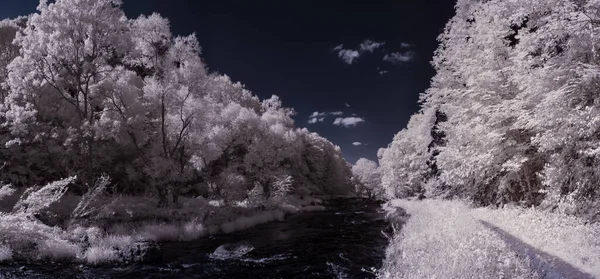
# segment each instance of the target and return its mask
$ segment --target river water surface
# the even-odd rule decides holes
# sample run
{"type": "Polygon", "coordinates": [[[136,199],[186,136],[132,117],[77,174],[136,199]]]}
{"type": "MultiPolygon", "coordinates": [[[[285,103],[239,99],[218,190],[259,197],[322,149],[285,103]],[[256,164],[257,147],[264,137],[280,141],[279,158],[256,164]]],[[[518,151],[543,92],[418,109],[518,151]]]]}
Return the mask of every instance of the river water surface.
{"type": "Polygon", "coordinates": [[[246,230],[229,234],[213,236],[190,242],[169,242],[161,244],[162,261],[151,264],[135,264],[124,266],[91,267],[82,265],[70,265],[62,266],[51,264],[40,266],[24,266],[0,267],[0,278],[375,278],[377,270],[381,267],[388,239],[381,233],[388,225],[378,204],[364,199],[329,200],[325,205],[327,210],[314,212],[306,212],[289,216],[284,221],[268,223],[246,230]]]}

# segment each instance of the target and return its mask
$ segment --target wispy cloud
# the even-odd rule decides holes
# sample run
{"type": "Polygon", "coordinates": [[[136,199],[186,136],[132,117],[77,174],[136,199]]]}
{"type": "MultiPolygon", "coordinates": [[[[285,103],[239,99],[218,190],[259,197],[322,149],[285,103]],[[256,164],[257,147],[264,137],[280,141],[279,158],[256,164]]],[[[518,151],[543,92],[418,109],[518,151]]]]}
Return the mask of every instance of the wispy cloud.
{"type": "Polygon", "coordinates": [[[309,117],[308,123],[310,124],[314,124],[318,122],[324,122],[327,116],[340,116],[344,114],[344,112],[342,111],[325,112],[321,112],[315,111],[309,117]]]}
{"type": "Polygon", "coordinates": [[[338,57],[342,59],[345,63],[350,64],[351,64],[357,59],[360,57],[360,53],[356,50],[348,49],[344,49],[342,44],[341,44],[337,46],[332,50],[338,52],[338,57]]]}
{"type": "MultiPolygon", "coordinates": [[[[324,122],[328,116],[337,116],[333,122],[334,125],[345,127],[350,127],[358,125],[360,123],[365,121],[365,119],[357,116],[353,113],[351,117],[342,117],[346,113],[342,111],[320,112],[316,111],[309,115],[308,124],[315,124],[319,122],[324,122]]],[[[350,106],[346,104],[348,107],[350,106]]]]}
{"type": "MultiPolygon", "coordinates": [[[[333,52],[336,52],[339,58],[347,64],[353,64],[361,57],[366,54],[374,53],[378,49],[382,48],[387,42],[379,42],[366,39],[355,49],[351,48],[344,48],[343,43],[333,48],[333,52]]],[[[405,63],[410,61],[414,58],[415,52],[411,49],[414,49],[414,44],[403,42],[399,44],[402,51],[387,53],[383,56],[383,61],[395,64],[405,63]]],[[[378,74],[383,75],[387,73],[387,71],[383,70],[382,71],[378,70],[378,74]]]]}
{"type": "Polygon", "coordinates": [[[345,106],[349,108],[351,106],[347,103],[345,103],[345,106]]]}
{"type": "Polygon", "coordinates": [[[385,45],[385,42],[377,42],[369,40],[365,40],[360,44],[359,49],[362,52],[373,52],[377,49],[385,45]]]}
{"type": "Polygon", "coordinates": [[[360,142],[353,142],[352,144],[355,146],[360,146],[363,144],[360,142]]]}
{"type": "Polygon", "coordinates": [[[323,117],[321,118],[309,118],[308,123],[310,124],[314,124],[318,122],[324,122],[325,118],[323,117]]]}
{"type": "Polygon", "coordinates": [[[321,117],[326,116],[327,113],[323,112],[320,112],[316,111],[314,112],[309,116],[310,118],[321,117]]]}
{"type": "Polygon", "coordinates": [[[318,122],[322,122],[324,121],[327,114],[328,113],[315,111],[309,117],[308,123],[310,124],[314,124],[318,122]]]}
{"type": "Polygon", "coordinates": [[[384,61],[389,62],[395,64],[405,63],[411,61],[414,57],[414,52],[412,51],[402,53],[400,52],[389,53],[391,54],[386,54],[383,59],[384,61]]]}
{"type": "Polygon", "coordinates": [[[339,58],[341,58],[344,62],[348,64],[352,64],[365,53],[373,53],[377,49],[385,45],[385,42],[378,42],[370,40],[364,40],[358,47],[358,49],[344,48],[343,43],[333,48],[333,52],[337,52],[339,58]]]}
{"type": "Polygon", "coordinates": [[[379,74],[379,75],[383,75],[388,73],[388,72],[387,70],[383,70],[378,67],[377,66],[377,70],[379,74]]]}
{"type": "Polygon", "coordinates": [[[358,125],[360,123],[366,121],[362,118],[358,117],[348,117],[344,118],[338,117],[340,118],[336,118],[333,123],[335,125],[346,127],[350,127],[358,125]]]}

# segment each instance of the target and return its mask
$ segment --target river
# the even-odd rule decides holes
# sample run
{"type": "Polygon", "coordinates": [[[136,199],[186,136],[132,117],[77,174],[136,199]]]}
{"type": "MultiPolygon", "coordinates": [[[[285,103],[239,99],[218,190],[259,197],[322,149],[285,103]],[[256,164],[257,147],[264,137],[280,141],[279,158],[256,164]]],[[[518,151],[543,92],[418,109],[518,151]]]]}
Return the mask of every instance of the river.
{"type": "Polygon", "coordinates": [[[35,266],[27,265],[0,268],[0,278],[237,278],[375,278],[377,270],[381,267],[388,241],[382,233],[388,226],[384,219],[384,215],[379,204],[363,199],[342,199],[327,201],[325,211],[308,212],[287,216],[284,221],[268,223],[246,230],[229,234],[217,235],[190,242],[171,242],[161,243],[162,260],[152,264],[134,264],[123,266],[113,266],[93,267],[82,265],[58,265],[52,264],[35,266]]]}

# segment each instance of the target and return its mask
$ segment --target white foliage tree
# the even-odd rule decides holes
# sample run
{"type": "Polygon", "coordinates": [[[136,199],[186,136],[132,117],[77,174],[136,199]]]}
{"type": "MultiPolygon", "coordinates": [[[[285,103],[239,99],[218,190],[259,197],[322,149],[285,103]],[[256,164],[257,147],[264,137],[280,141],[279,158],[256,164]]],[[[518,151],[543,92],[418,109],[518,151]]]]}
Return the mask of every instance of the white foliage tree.
{"type": "Polygon", "coordinates": [[[498,204],[516,202],[526,205],[543,204],[549,208],[569,208],[572,213],[597,215],[598,180],[598,146],[599,142],[598,83],[599,73],[597,51],[599,41],[597,37],[600,6],[599,1],[499,1],[459,0],[456,6],[456,14],[448,23],[443,34],[439,37],[440,45],[434,56],[433,64],[437,72],[430,87],[421,99],[422,111],[414,117],[406,130],[399,133],[388,148],[379,152],[383,184],[390,189],[402,189],[404,181],[415,181],[424,183],[429,194],[469,197],[479,204],[498,204]],[[432,111],[444,113],[448,121],[416,121],[423,115],[430,115],[432,111]],[[435,133],[443,134],[444,142],[433,148],[427,144],[435,133]],[[424,168],[425,155],[429,151],[427,166],[440,174],[431,177],[424,168]],[[423,124],[423,129],[414,128],[414,122],[423,124]]]}
{"type": "Polygon", "coordinates": [[[431,113],[420,113],[412,116],[408,124],[407,128],[396,134],[391,144],[386,149],[380,149],[378,153],[381,176],[381,183],[387,197],[393,198],[400,197],[406,197],[421,193],[425,190],[423,187],[428,170],[427,161],[430,157],[427,147],[432,140],[430,132],[433,126],[433,118],[431,113]]]}
{"type": "Polygon", "coordinates": [[[383,197],[383,189],[381,185],[381,178],[380,173],[378,169],[377,163],[370,160],[364,158],[360,158],[352,167],[352,171],[354,176],[357,183],[357,193],[363,195],[367,196],[369,198],[374,199],[383,197]]]}
{"type": "Polygon", "coordinates": [[[150,193],[158,197],[159,205],[177,204],[179,195],[185,193],[194,194],[191,188],[204,185],[208,194],[214,194],[231,201],[239,201],[256,194],[256,185],[263,187],[263,201],[270,197],[280,202],[283,196],[292,193],[321,193],[338,194],[350,191],[350,166],[344,160],[340,149],[318,135],[294,128],[293,110],[284,107],[277,96],[261,101],[241,84],[224,75],[209,73],[200,56],[201,49],[195,36],[173,36],[167,19],[157,14],[130,19],[125,16],[118,0],[59,0],[40,2],[37,13],[24,20],[0,24],[0,76],[4,84],[0,109],[2,154],[7,154],[0,178],[19,187],[47,183],[63,177],[77,175],[80,179],[73,183],[72,191],[95,198],[101,193],[96,183],[99,177],[109,177],[114,186],[110,190],[130,194],[150,193]],[[313,186],[303,187],[309,181],[313,186]]]}
{"type": "Polygon", "coordinates": [[[49,4],[42,0],[38,8],[39,13],[30,16],[26,28],[16,36],[15,43],[21,47],[21,55],[13,60],[8,67],[9,72],[7,84],[11,89],[5,103],[7,109],[5,115],[7,124],[12,134],[21,142],[42,142],[49,149],[67,145],[73,152],[81,153],[82,179],[88,183],[93,180],[93,172],[96,163],[95,156],[96,141],[104,136],[98,122],[104,110],[103,103],[109,93],[103,85],[111,79],[116,68],[113,64],[114,58],[124,54],[128,50],[129,46],[126,34],[127,30],[126,20],[118,2],[106,0],[94,1],[64,0],[49,4]]]}

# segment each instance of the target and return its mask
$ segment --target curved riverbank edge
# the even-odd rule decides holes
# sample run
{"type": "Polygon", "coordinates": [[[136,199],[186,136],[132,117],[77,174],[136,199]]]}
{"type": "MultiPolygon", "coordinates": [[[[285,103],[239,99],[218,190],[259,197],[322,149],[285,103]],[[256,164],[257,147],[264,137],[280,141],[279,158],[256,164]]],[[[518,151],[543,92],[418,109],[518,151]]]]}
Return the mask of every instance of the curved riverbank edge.
{"type": "Polygon", "coordinates": [[[103,201],[104,205],[92,218],[80,220],[76,225],[67,225],[70,208],[77,199],[73,197],[66,197],[53,208],[50,221],[47,216],[33,216],[15,213],[0,213],[0,264],[52,262],[59,263],[79,263],[95,265],[112,264],[127,264],[133,262],[151,262],[160,259],[160,249],[158,243],[169,241],[192,241],[206,236],[243,230],[262,224],[275,221],[282,221],[286,215],[302,212],[324,210],[323,201],[332,197],[289,196],[278,204],[267,207],[263,205],[257,207],[247,203],[226,204],[222,201],[197,198],[183,198],[179,207],[159,208],[156,201],[150,198],[122,196],[103,201]]]}

